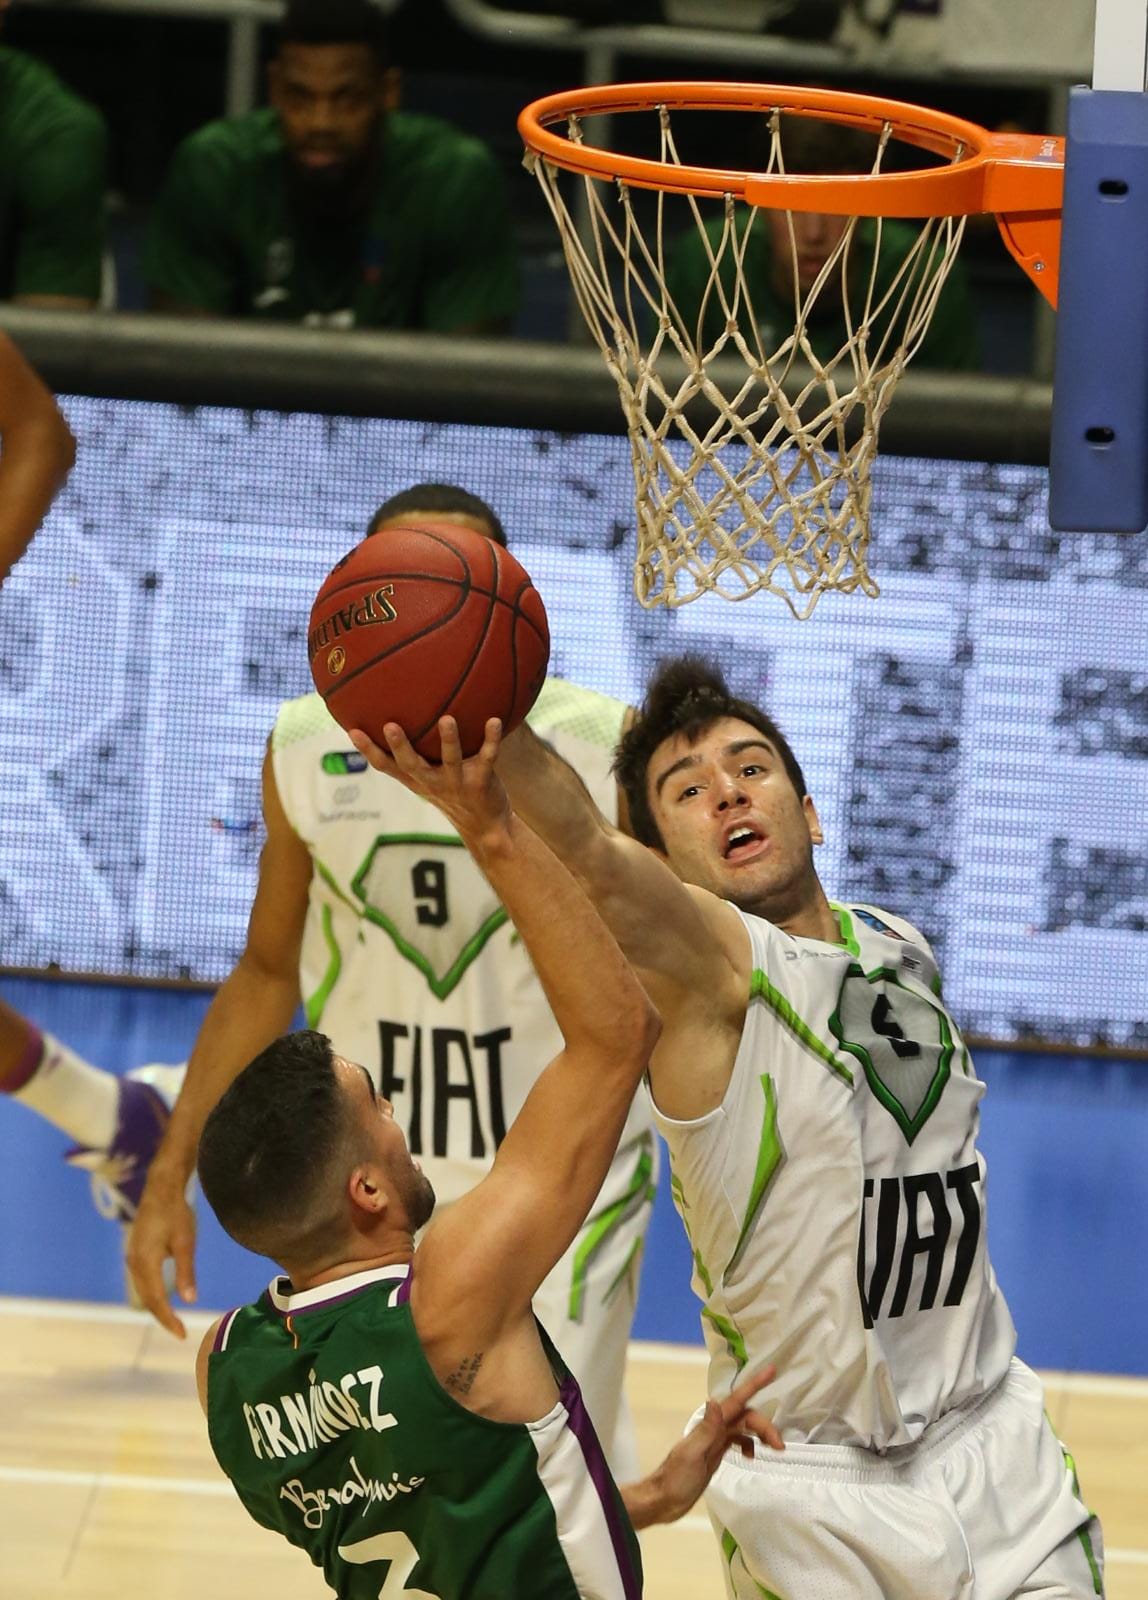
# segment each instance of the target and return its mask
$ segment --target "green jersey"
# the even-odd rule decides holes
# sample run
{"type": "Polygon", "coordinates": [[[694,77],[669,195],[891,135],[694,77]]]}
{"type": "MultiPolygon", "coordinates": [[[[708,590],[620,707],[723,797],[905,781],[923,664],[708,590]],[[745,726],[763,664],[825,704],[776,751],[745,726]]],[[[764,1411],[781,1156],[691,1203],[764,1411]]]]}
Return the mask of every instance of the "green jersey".
{"type": "MultiPolygon", "coordinates": [[[[781,293],[772,282],[772,249],[763,219],[757,218],[745,238],[752,208],[738,207],[735,216],[738,241],[744,244],[743,272],[752,303],[753,319],[767,355],[792,334],[797,318],[794,295],[781,293]]],[[[975,325],[966,277],[959,259],[954,265],[940,295],[927,336],[913,359],[918,366],[958,370],[978,369],[980,363],[975,325]]],[[[860,218],[850,248],[851,307],[855,324],[861,314],[876,252],[873,304],[878,305],[893,285],[919,233],[919,226],[894,219],[883,220],[879,241],[875,218],[860,218]]],[[[695,228],[676,241],[667,270],[668,292],[692,338],[713,272],[703,235],[695,228]]],[[[819,360],[826,363],[843,347],[848,336],[839,279],[823,288],[805,326],[808,342],[819,360]]],[[[725,319],[717,292],[710,292],[702,325],[702,348],[712,345],[724,331],[725,319]]],[[[718,251],[724,219],[714,218],[704,227],[710,250],[718,251]]],[[[727,298],[732,302],[735,276],[728,247],[721,275],[727,298]]],[[[741,327],[749,333],[743,296],[741,327]]]]}
{"type": "Polygon", "coordinates": [[[0,298],[28,295],[58,295],[97,301],[100,290],[103,254],[106,135],[103,120],[96,109],[72,94],[46,66],[25,53],[0,45],[0,298]]]}
{"type": "Polygon", "coordinates": [[[384,123],[366,204],[347,216],[318,215],[300,202],[275,111],[264,109],[214,122],[192,134],[176,151],[154,211],[143,259],[149,288],[179,305],[217,314],[335,325],[446,331],[511,317],[517,302],[517,266],[501,174],[485,145],[433,117],[393,112],[384,123]]]}
{"type": "Polygon", "coordinates": [[[223,1317],[208,1364],[208,1426],[214,1454],[253,1518],[305,1550],[337,1595],[358,1600],[641,1600],[641,1570],[637,1542],[582,1403],[578,1387],[542,1333],[561,1396],[552,1411],[532,1424],[500,1424],[466,1410],[438,1384],[422,1349],[408,1303],[412,1269],[402,1265],[371,1269],[308,1291],[292,1292],[289,1279],[277,1278],[258,1302],[223,1317]]]}

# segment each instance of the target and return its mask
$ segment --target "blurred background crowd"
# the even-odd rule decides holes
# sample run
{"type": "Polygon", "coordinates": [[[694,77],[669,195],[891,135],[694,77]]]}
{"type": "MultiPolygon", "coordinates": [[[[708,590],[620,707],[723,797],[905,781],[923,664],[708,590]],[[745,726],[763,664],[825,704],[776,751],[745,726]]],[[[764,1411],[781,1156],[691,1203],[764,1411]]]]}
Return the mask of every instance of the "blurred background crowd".
{"type": "MultiPolygon", "coordinates": [[[[481,0],[16,0],[0,0],[0,298],[32,306],[268,319],[322,326],[392,328],[563,341],[574,333],[567,280],[552,222],[523,163],[515,117],[527,100],[587,82],[683,78],[818,83],[919,100],[994,126],[1055,132],[1068,82],[1089,76],[1090,0],[1057,0],[1055,29],[1037,27],[1042,0],[788,0],[481,0]]],[[[989,218],[974,221],[921,362],[938,368],[1039,374],[1048,367],[1039,297],[1011,262],[989,218]]],[[[755,136],[725,119],[701,152],[711,165],[754,166],[755,136]]],[[[793,298],[781,264],[762,260],[758,309],[793,298]]],[[[853,170],[849,148],[808,151],[805,170],[853,170]]],[[[684,306],[691,298],[688,244],[670,276],[684,306]]],[[[814,271],[822,244],[814,218],[803,247],[814,271]]]]}

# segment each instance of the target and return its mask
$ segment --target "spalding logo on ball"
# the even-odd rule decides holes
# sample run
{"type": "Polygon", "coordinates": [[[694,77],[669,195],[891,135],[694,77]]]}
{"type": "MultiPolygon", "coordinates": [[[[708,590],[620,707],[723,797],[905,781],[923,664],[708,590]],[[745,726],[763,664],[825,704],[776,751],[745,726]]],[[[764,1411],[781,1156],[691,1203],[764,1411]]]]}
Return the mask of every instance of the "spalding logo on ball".
{"type": "Polygon", "coordinates": [[[420,753],[431,761],[441,757],[437,720],[448,713],[457,720],[464,755],[475,754],[482,745],[486,719],[498,716],[507,734],[523,720],[542,688],[549,656],[548,624],[542,601],[524,569],[502,546],[472,530],[450,522],[418,518],[367,537],[333,568],[315,598],[308,627],[308,650],[312,677],[331,714],[344,729],[361,728],[381,745],[383,724],[397,721],[420,753]]]}

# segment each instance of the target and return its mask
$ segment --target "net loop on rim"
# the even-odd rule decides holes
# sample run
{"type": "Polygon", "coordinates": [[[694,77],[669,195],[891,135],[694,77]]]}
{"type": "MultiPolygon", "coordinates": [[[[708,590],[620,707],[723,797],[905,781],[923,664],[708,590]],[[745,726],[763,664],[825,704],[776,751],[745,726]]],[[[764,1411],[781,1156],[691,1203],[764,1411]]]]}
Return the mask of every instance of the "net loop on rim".
{"type": "MultiPolygon", "coordinates": [[[[764,590],[779,595],[798,618],[807,617],[825,591],[879,593],[868,565],[872,470],[881,420],[903,371],[925,341],[964,232],[964,215],[932,215],[911,223],[855,214],[820,220],[821,239],[812,266],[800,213],[745,205],[731,187],[702,189],[681,157],[670,104],[652,103],[664,184],[586,169],[580,178],[579,220],[562,189],[559,165],[531,150],[527,155],[557,224],[577,303],[619,389],[630,443],[639,524],[634,590],[643,607],[678,607],[708,592],[736,600],[764,590]],[[754,297],[792,306],[792,328],[774,327],[754,297]]],[[[765,110],[769,159],[754,182],[786,177],[787,129],[796,108],[789,104],[765,110]]],[[[569,168],[603,154],[585,144],[582,115],[566,113],[569,168]]],[[[872,121],[872,177],[882,173],[895,124],[872,121]]],[[[968,146],[954,138],[944,148],[952,166],[964,163],[968,146]]]]}

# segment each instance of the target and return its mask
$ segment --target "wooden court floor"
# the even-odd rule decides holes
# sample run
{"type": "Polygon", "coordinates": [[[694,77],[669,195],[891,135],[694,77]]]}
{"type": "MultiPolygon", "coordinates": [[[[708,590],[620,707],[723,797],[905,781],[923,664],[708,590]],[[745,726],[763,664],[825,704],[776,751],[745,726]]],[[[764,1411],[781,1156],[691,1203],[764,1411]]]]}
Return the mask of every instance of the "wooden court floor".
{"type": "MultiPolygon", "coordinates": [[[[212,1461],[193,1387],[191,1357],[208,1318],[189,1315],[190,1342],[180,1346],[141,1314],[114,1307],[0,1298],[0,1600],[248,1600],[261,1593],[285,1600],[318,1600],[329,1591],[301,1554],[249,1521],[212,1461]]],[[[1108,1547],[1108,1600],[1148,1600],[1148,1380],[1047,1374],[1049,1414],[1076,1459],[1086,1496],[1103,1520],[1108,1547]]],[[[652,1464],[671,1443],[703,1393],[704,1368],[698,1351],[683,1347],[634,1344],[627,1378],[645,1465],[652,1464]]],[[[712,1536],[703,1515],[643,1535],[648,1600],[719,1600],[723,1593],[712,1536]]]]}

